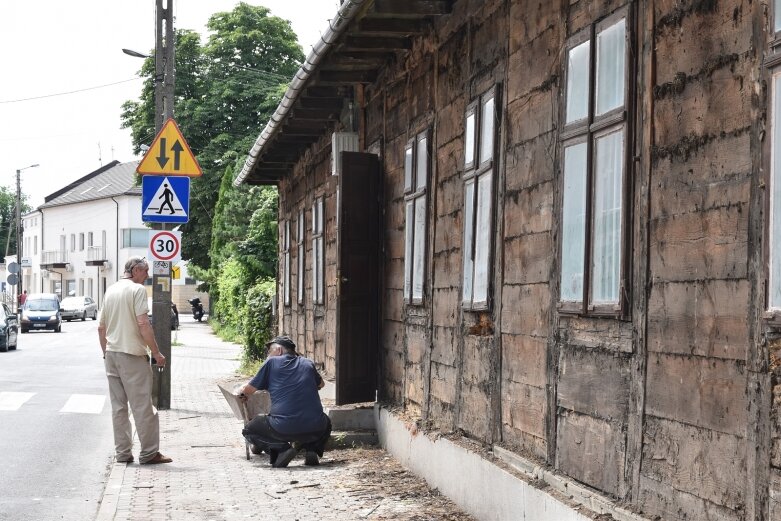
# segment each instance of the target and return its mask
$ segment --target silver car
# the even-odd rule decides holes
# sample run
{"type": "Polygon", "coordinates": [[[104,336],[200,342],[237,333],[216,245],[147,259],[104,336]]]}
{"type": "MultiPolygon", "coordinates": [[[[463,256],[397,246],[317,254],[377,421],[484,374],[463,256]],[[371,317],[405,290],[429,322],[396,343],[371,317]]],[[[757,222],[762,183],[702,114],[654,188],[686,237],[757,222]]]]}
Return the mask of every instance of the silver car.
{"type": "Polygon", "coordinates": [[[98,312],[96,304],[91,297],[83,296],[75,296],[73,297],[66,297],[60,304],[61,314],[62,320],[70,321],[76,319],[80,319],[84,321],[88,318],[97,319],[98,312]]]}

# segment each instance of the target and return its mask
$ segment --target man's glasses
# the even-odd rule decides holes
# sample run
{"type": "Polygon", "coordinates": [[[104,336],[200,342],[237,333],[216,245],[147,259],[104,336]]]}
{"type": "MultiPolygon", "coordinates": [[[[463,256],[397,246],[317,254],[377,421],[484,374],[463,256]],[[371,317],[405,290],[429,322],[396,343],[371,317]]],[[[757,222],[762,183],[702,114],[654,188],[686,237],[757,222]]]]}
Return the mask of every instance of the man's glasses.
{"type": "Polygon", "coordinates": [[[141,257],[143,258],[136,260],[132,262],[129,268],[129,272],[133,272],[131,271],[136,267],[140,265],[147,265],[147,261],[145,257],[141,257]]]}

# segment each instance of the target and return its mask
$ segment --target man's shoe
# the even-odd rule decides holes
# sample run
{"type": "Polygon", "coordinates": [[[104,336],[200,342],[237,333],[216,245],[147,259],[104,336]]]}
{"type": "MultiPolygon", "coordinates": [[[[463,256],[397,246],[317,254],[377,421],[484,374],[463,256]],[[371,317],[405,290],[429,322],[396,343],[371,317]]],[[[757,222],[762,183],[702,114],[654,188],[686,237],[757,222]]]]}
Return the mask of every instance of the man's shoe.
{"type": "Polygon", "coordinates": [[[279,453],[277,450],[270,450],[269,453],[269,461],[272,466],[276,463],[279,453]]]}
{"type": "Polygon", "coordinates": [[[262,454],[262,449],[258,447],[258,446],[254,444],[250,444],[250,450],[253,454],[258,455],[262,454]]]}
{"type": "Polygon", "coordinates": [[[297,449],[292,447],[278,454],[276,461],[273,462],[272,466],[275,468],[283,468],[287,467],[289,463],[293,460],[297,453],[297,449]]]}
{"type": "Polygon", "coordinates": [[[169,463],[173,461],[172,458],[164,456],[161,452],[157,452],[154,457],[149,460],[141,463],[146,464],[156,464],[169,463]]]}
{"type": "Polygon", "coordinates": [[[131,455],[130,457],[123,459],[116,459],[117,463],[127,463],[127,464],[135,462],[134,461],[134,457],[131,455]]]}
{"type": "Polygon", "coordinates": [[[319,465],[319,458],[316,452],[312,451],[307,451],[305,457],[305,465],[310,466],[315,466],[319,465]]]}

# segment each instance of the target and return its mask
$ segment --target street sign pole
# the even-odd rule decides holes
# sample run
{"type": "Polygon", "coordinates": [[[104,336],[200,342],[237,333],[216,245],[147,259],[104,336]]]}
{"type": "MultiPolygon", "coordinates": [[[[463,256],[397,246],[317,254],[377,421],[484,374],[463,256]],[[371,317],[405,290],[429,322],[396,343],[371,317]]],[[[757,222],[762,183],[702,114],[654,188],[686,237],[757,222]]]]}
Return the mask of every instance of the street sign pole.
{"type": "MultiPolygon", "coordinates": [[[[162,0],[156,0],[155,93],[156,108],[155,121],[156,131],[160,132],[165,121],[173,119],[174,55],[173,0],[166,0],[164,9],[162,0]]],[[[158,410],[170,409],[171,397],[171,382],[170,377],[173,364],[171,346],[171,276],[169,267],[167,274],[153,275],[153,325],[154,335],[160,351],[167,359],[165,371],[153,371],[154,378],[153,395],[157,394],[156,401],[158,410]]],[[[155,223],[152,229],[163,230],[167,225],[155,223]]]]}

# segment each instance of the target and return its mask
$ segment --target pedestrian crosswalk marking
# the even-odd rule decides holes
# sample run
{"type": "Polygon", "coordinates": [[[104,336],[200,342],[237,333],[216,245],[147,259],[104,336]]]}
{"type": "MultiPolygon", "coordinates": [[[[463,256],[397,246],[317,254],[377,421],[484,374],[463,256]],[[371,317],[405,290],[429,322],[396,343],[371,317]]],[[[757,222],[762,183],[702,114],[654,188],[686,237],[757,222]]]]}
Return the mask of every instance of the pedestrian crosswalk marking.
{"type": "Polygon", "coordinates": [[[36,393],[22,392],[0,392],[0,411],[13,411],[18,409],[36,393]]]}
{"type": "Polygon", "coordinates": [[[60,412],[67,413],[100,414],[104,408],[105,400],[105,395],[72,394],[60,412]]]}

